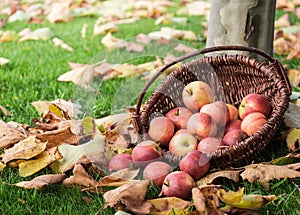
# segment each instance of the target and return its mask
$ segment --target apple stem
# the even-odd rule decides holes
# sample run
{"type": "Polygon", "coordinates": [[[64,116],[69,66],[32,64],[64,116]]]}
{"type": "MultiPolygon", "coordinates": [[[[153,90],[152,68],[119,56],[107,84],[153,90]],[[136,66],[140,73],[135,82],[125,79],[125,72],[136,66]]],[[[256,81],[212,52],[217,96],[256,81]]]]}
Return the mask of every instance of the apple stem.
{"type": "Polygon", "coordinates": [[[175,113],[176,116],[179,116],[179,109],[177,109],[177,111],[175,113]]]}

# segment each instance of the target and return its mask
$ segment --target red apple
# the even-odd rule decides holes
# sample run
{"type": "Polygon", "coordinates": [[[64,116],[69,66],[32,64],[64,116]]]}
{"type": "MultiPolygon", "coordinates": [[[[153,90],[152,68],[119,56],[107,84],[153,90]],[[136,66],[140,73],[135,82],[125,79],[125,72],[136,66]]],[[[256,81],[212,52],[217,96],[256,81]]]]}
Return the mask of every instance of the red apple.
{"type": "Polygon", "coordinates": [[[234,145],[243,140],[247,138],[248,137],[247,133],[246,133],[240,129],[233,129],[235,130],[231,130],[226,133],[223,138],[222,141],[223,144],[229,146],[234,145]]]}
{"type": "Polygon", "coordinates": [[[239,119],[239,112],[238,108],[231,104],[227,104],[229,103],[225,104],[227,105],[229,112],[229,119],[231,120],[235,120],[239,119]]]}
{"type": "Polygon", "coordinates": [[[229,121],[230,116],[229,114],[229,110],[227,106],[224,102],[220,101],[215,101],[215,102],[208,104],[204,105],[200,110],[200,113],[205,113],[210,115],[219,127],[220,126],[225,127],[225,126],[229,121]]]}
{"type": "Polygon", "coordinates": [[[233,120],[229,121],[229,122],[226,126],[224,132],[225,135],[228,131],[236,129],[241,129],[241,123],[242,121],[238,119],[237,120],[233,120]]]}
{"type": "Polygon", "coordinates": [[[192,82],[191,82],[185,86],[182,92],[182,98],[184,103],[187,108],[194,112],[198,112],[201,108],[203,105],[211,103],[214,100],[215,96],[210,86],[206,83],[202,81],[194,81],[192,82]]]}
{"type": "Polygon", "coordinates": [[[159,161],[155,161],[150,163],[145,167],[145,168],[143,172],[143,178],[151,180],[160,187],[161,187],[165,178],[169,173],[173,171],[172,167],[168,164],[164,162],[159,161]]]}
{"type": "Polygon", "coordinates": [[[220,139],[213,137],[206,137],[208,138],[203,138],[199,143],[197,147],[197,150],[201,152],[206,153],[206,154],[215,152],[218,148],[218,147],[222,145],[222,143],[220,139]]]}
{"type": "Polygon", "coordinates": [[[263,96],[255,93],[250,93],[252,94],[249,94],[243,98],[241,103],[239,106],[239,114],[241,119],[244,119],[247,114],[254,112],[259,112],[263,114],[267,117],[269,116],[271,110],[271,106],[268,100],[263,96]]]}
{"type": "Polygon", "coordinates": [[[146,140],[136,145],[132,150],[132,159],[136,167],[143,168],[149,163],[154,161],[162,156],[162,152],[161,149],[157,143],[151,140],[146,140]]]}
{"type": "Polygon", "coordinates": [[[198,180],[199,179],[209,170],[210,166],[209,160],[205,153],[203,153],[197,150],[194,150],[190,152],[180,161],[179,166],[180,170],[185,172],[192,176],[194,180],[198,180]]]}
{"type": "Polygon", "coordinates": [[[151,120],[149,127],[148,133],[151,139],[159,143],[163,146],[169,145],[168,144],[170,140],[174,134],[175,127],[172,121],[166,117],[160,116],[161,117],[157,117],[151,120]]]}
{"type": "Polygon", "coordinates": [[[187,122],[190,116],[194,114],[188,109],[184,107],[177,107],[175,108],[170,110],[166,115],[167,118],[171,120],[174,124],[177,130],[180,129],[185,129],[187,125],[187,122]]]}
{"type": "Polygon", "coordinates": [[[176,197],[187,200],[191,197],[191,192],[195,185],[195,182],[193,178],[187,173],[183,171],[176,171],[169,173],[165,178],[162,186],[162,190],[160,194],[160,196],[172,197],[176,197]]]}
{"type": "Polygon", "coordinates": [[[265,115],[259,112],[252,112],[254,113],[250,113],[247,115],[245,117],[242,121],[241,125],[241,129],[247,133],[250,136],[254,133],[256,132],[266,123],[267,119],[265,115]]]}
{"type": "Polygon", "coordinates": [[[192,134],[188,133],[186,129],[181,129],[177,131],[170,141],[169,146],[169,150],[172,154],[180,156],[184,156],[189,152],[197,148],[197,144],[198,142],[197,140],[192,134]]]}
{"type": "Polygon", "coordinates": [[[218,130],[218,129],[217,125],[213,119],[209,114],[203,113],[194,113],[189,119],[187,125],[187,131],[192,134],[199,135],[197,136],[201,139],[210,136],[214,136],[217,134],[218,130]]]}
{"type": "Polygon", "coordinates": [[[133,165],[133,161],[131,155],[129,154],[117,154],[109,161],[108,166],[108,171],[110,172],[114,171],[118,171],[122,169],[129,168],[133,165]]]}

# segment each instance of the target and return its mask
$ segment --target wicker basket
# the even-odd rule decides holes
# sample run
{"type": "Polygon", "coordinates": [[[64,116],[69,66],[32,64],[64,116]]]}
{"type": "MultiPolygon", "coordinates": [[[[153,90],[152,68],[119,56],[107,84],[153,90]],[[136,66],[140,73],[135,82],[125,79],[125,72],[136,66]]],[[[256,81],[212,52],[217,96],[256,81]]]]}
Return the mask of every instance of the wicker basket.
{"type": "MultiPolygon", "coordinates": [[[[149,139],[148,133],[149,123],[153,117],[164,114],[173,108],[179,106],[184,106],[181,95],[184,86],[193,81],[197,80],[201,80],[210,84],[217,95],[219,100],[238,106],[244,96],[250,93],[258,93],[265,96],[270,102],[272,107],[272,111],[269,118],[263,127],[253,135],[233,146],[220,149],[211,154],[211,167],[216,168],[225,168],[231,166],[240,166],[252,162],[252,159],[263,151],[267,146],[276,133],[283,121],[283,116],[288,107],[291,89],[286,72],[280,62],[261,50],[255,48],[240,46],[218,46],[197,51],[179,58],[175,61],[165,65],[152,79],[147,82],[139,96],[135,113],[133,119],[136,130],[142,135],[143,140],[149,139]],[[196,58],[184,64],[166,77],[151,96],[149,100],[141,107],[145,94],[150,86],[157,78],[162,73],[168,68],[177,63],[191,58],[196,58]],[[207,53],[226,50],[241,51],[246,51],[264,58],[267,61],[261,61],[252,57],[243,55],[231,55],[225,54],[213,56],[197,57],[199,55],[207,53]]],[[[173,155],[166,150],[163,157],[171,162],[179,162],[181,157],[173,155]]]]}

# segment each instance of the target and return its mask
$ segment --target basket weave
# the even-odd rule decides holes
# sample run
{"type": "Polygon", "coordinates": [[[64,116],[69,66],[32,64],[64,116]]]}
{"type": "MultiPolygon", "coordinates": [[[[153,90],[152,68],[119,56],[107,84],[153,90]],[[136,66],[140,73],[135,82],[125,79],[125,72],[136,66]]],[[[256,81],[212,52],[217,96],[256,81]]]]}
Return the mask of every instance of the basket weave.
{"type": "MultiPolygon", "coordinates": [[[[133,119],[136,130],[141,134],[143,140],[149,139],[148,133],[149,124],[152,118],[166,113],[175,107],[184,106],[181,95],[184,86],[193,81],[200,80],[209,83],[219,98],[217,99],[235,105],[237,108],[243,97],[250,93],[257,93],[266,97],[271,104],[272,110],[270,116],[264,126],[255,133],[246,139],[233,146],[220,149],[211,154],[211,167],[218,168],[225,168],[231,166],[239,166],[251,162],[253,158],[265,150],[267,146],[276,133],[283,121],[283,116],[288,107],[291,90],[286,72],[280,62],[259,49],[240,46],[218,46],[216,47],[208,48],[180,57],[177,60],[166,65],[146,84],[139,97],[135,114],[133,119]],[[141,110],[141,106],[146,91],[159,75],[172,65],[198,55],[206,53],[225,50],[246,51],[257,54],[266,59],[266,61],[260,61],[250,56],[240,55],[223,55],[199,57],[183,65],[167,76],[165,80],[159,85],[141,110]]],[[[163,157],[171,162],[179,162],[181,157],[173,155],[166,150],[163,157]]]]}

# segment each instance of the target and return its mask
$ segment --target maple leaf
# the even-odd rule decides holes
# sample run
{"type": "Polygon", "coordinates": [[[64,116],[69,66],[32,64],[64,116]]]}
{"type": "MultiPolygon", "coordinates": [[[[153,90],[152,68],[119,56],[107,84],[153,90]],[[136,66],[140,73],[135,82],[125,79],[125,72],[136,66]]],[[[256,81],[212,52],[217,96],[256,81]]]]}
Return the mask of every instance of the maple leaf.
{"type": "Polygon", "coordinates": [[[33,179],[29,181],[25,181],[19,182],[13,185],[27,189],[41,189],[46,185],[54,184],[62,182],[62,180],[67,176],[64,174],[46,174],[48,175],[43,175],[36,177],[33,179]]]}

